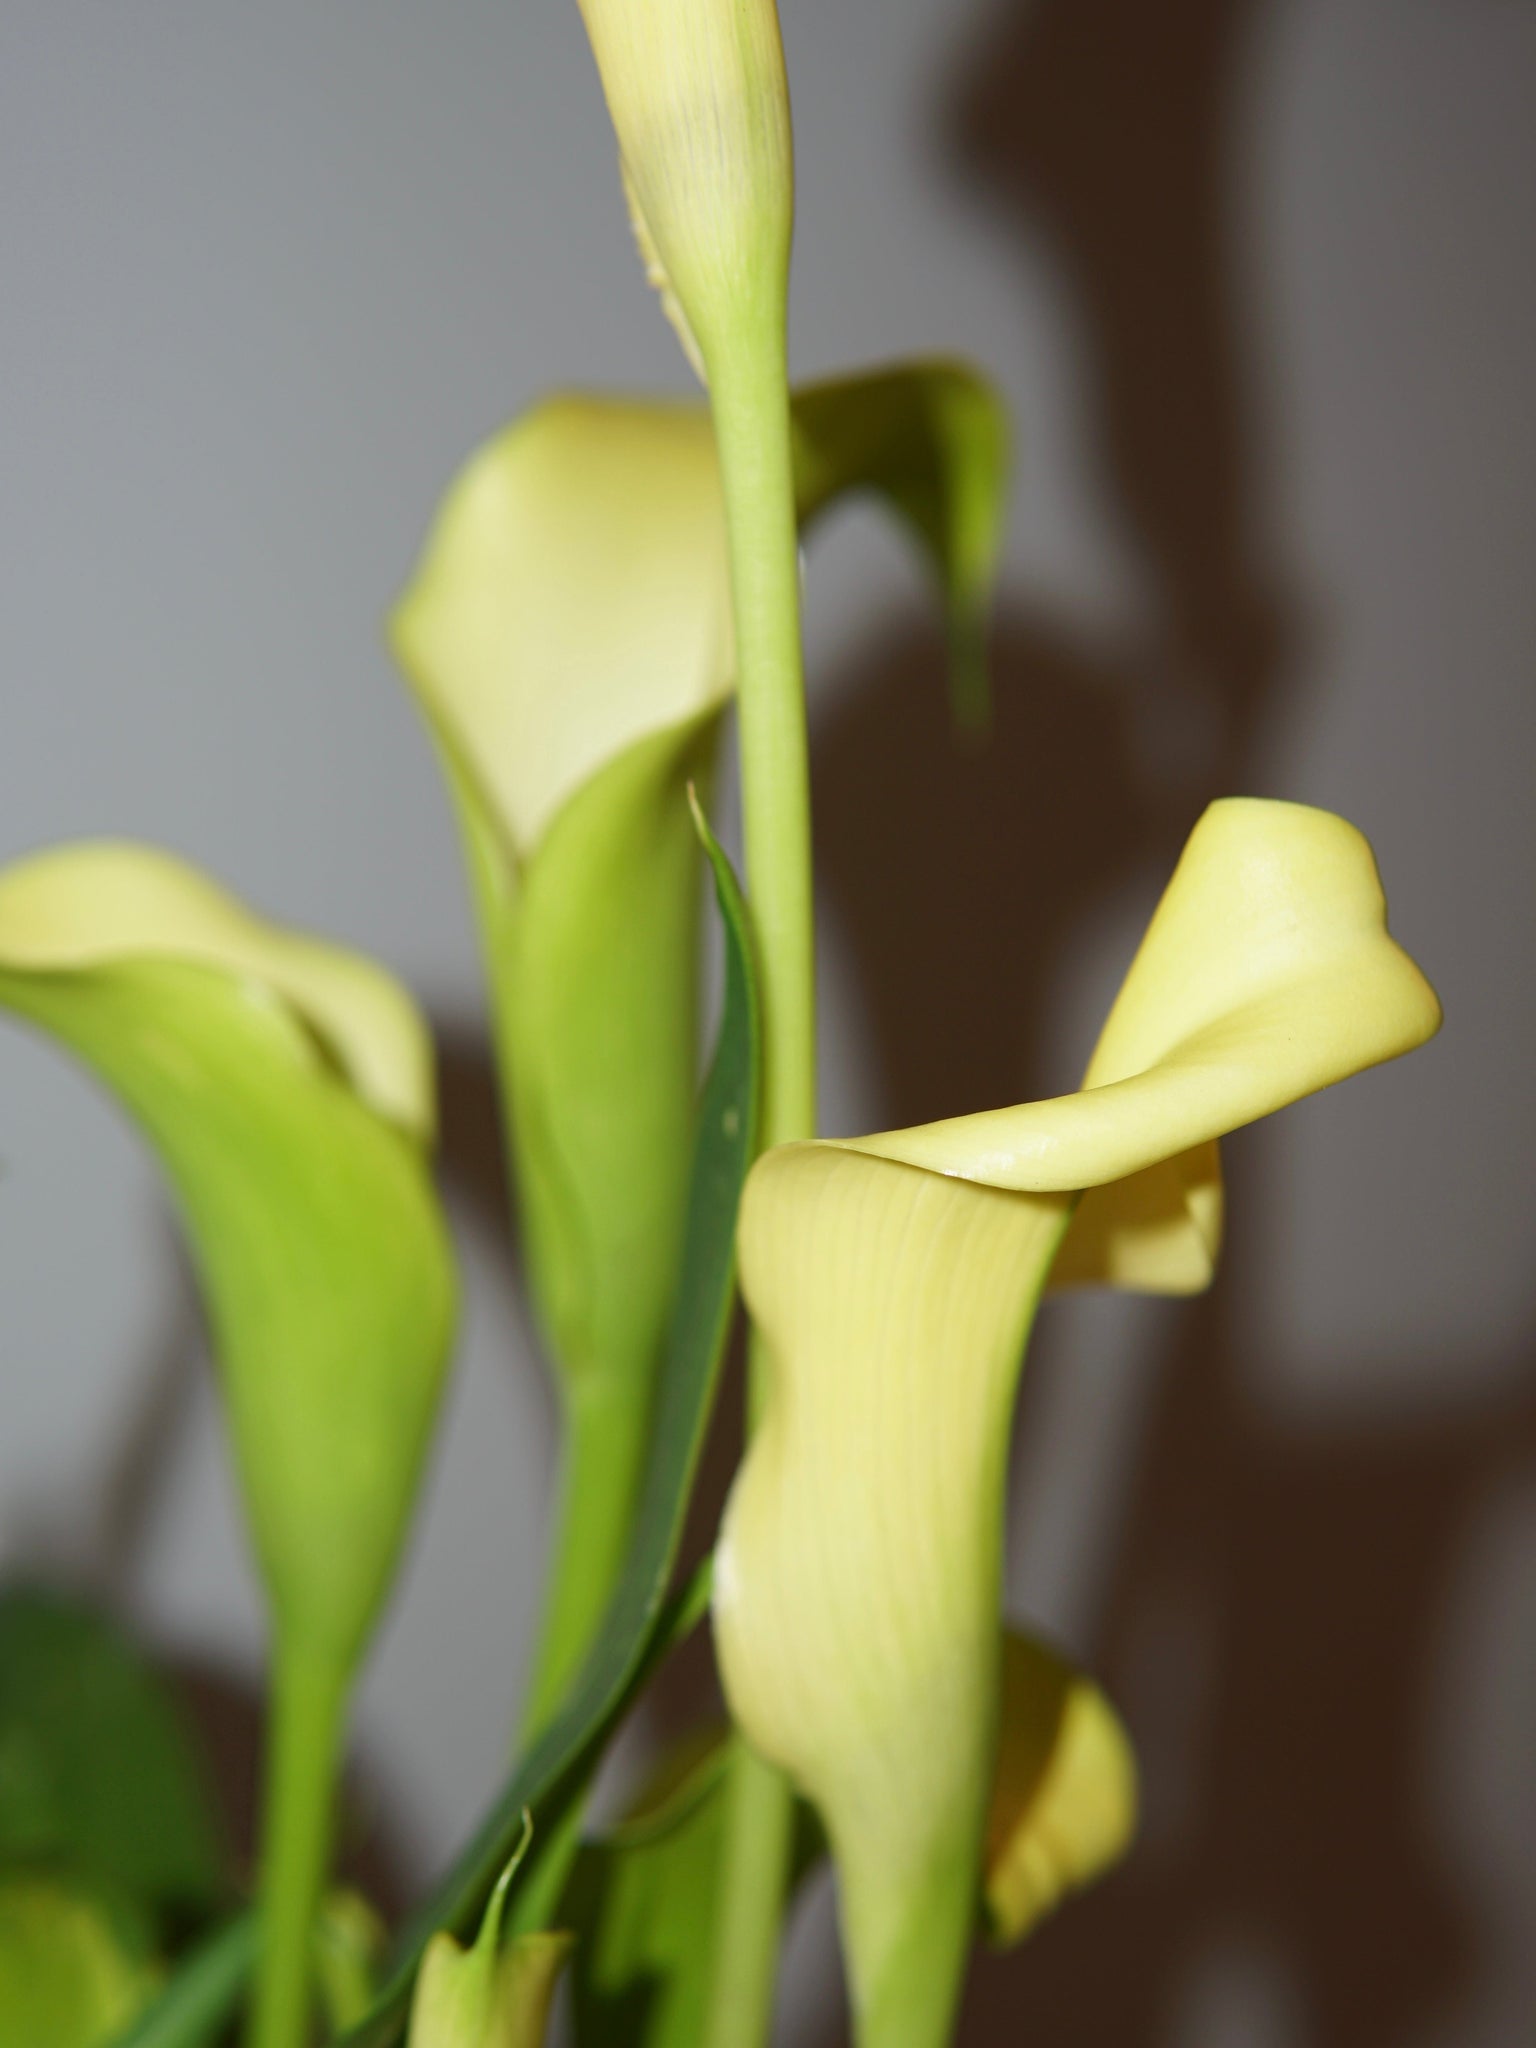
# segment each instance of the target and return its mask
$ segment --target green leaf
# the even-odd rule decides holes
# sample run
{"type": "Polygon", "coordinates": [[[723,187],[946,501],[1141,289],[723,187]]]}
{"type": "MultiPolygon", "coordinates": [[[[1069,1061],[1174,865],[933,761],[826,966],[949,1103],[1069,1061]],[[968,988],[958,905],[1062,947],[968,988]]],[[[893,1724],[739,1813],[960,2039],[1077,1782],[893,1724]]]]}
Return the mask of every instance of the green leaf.
{"type": "Polygon", "coordinates": [[[454,1316],[453,1260],[422,1150],[432,1111],[426,1032],[404,991],[365,961],[262,924],[183,864],[140,847],[72,847],[19,864],[0,877],[0,1002],[68,1047],[116,1094],[160,1157],[188,1231],[211,1322],[238,1470],[264,1580],[284,1642],[349,1670],[366,1640],[393,1575],[439,1400],[454,1316]]]}
{"type": "Polygon", "coordinates": [[[927,554],[945,592],[950,644],[952,704],[962,729],[983,730],[990,716],[985,621],[1000,550],[1009,465],[1007,417],[1000,398],[988,381],[963,363],[937,360],[902,364],[800,388],[793,396],[792,419],[797,500],[802,525],[808,527],[835,498],[851,490],[868,489],[888,502],[927,554]]]}
{"type": "Polygon", "coordinates": [[[109,1910],[88,1892],[50,1879],[13,1877],[0,1881],[0,2048],[102,2048],[143,2003],[155,1980],[140,1943],[117,1924],[109,1910]]]}
{"type": "MultiPolygon", "coordinates": [[[[725,1786],[732,1742],[727,1730],[711,1729],[692,1735],[666,1758],[621,1826],[606,1837],[584,1844],[559,1914],[578,1936],[572,1972],[572,2008],[577,2048],[698,2048],[713,1981],[714,1930],[726,1820],[725,1786]]],[[[820,1831],[809,1808],[798,1802],[791,1889],[804,1880],[824,1852],[820,1831]]]]}
{"type": "Polygon", "coordinates": [[[432,1935],[443,1928],[463,1938],[477,1922],[521,1833],[525,1812],[531,1812],[536,1835],[531,1874],[558,1892],[547,1871],[538,1873],[539,1845],[569,1841],[569,1823],[610,1735],[665,1644],[702,1611],[701,1581],[669,1607],[666,1598],[713,1398],[734,1299],[734,1232],[740,1189],[755,1148],[760,1060],[760,1027],[746,911],[727,861],[711,837],[707,842],[726,939],[725,1003],[719,1038],[700,1108],[682,1270],[633,1542],[603,1626],[565,1705],[527,1754],[480,1830],[404,1936],[397,1968],[369,2019],[345,2037],[347,2048],[384,2048],[400,2035],[421,1955],[432,1935]]]}
{"type": "Polygon", "coordinates": [[[93,1611],[41,1593],[15,1589],[0,1595],[0,1864],[49,1864],[111,1886],[152,1908],[203,1908],[215,1900],[221,1887],[222,1858],[203,1775],[176,1704],[143,1659],[107,1621],[93,1611]]]}
{"type": "Polygon", "coordinates": [[[182,1962],[172,1978],[132,2024],[113,2041],[113,2048],[204,2048],[221,2038],[245,1991],[256,1961],[258,1929],[254,1911],[236,1917],[203,1940],[182,1962]]]}

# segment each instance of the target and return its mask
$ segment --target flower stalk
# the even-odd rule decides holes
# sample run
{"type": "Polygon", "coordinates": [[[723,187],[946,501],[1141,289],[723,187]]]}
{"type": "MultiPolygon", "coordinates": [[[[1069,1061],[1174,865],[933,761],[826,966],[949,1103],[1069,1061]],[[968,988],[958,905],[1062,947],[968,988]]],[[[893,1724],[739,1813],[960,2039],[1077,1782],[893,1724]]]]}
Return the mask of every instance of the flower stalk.
{"type": "Polygon", "coordinates": [[[350,1673],[337,1670],[333,1660],[279,1644],[274,1678],[265,1779],[260,1876],[258,1883],[261,1964],[256,1979],[247,2039],[250,2048],[289,2048],[307,2038],[311,2005],[311,1945],[331,1855],[335,1791],[350,1673]]]}
{"type": "MultiPolygon", "coordinates": [[[[814,943],[811,821],[796,522],[782,300],[749,346],[729,351],[711,372],[711,394],[726,511],[735,631],[744,847],[764,1006],[764,1146],[812,1137],[816,1118],[814,943]]],[[[728,1792],[716,1959],[704,2048],[756,2048],[768,2035],[792,1840],[793,1798],[787,1779],[743,1745],[733,1763],[728,1792]]],[[[763,1403],[764,1374],[755,1333],[749,1357],[749,1430],[763,1403]]]]}

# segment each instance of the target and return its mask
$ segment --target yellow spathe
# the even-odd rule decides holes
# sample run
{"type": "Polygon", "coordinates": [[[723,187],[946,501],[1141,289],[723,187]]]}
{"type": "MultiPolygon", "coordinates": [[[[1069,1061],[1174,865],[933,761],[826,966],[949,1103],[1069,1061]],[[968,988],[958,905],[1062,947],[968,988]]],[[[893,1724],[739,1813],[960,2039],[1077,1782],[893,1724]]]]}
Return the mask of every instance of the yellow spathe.
{"type": "Polygon", "coordinates": [[[1115,1187],[1084,1203],[1064,1256],[1069,1277],[1188,1292],[1207,1283],[1220,1238],[1220,1182],[1212,1140],[1306,1095],[1422,1044],[1439,1028],[1439,1002],[1418,968],[1387,934],[1385,900],[1369,844],[1346,820],[1313,807],[1255,799],[1228,799],[1211,805],[1194,830],[1133,962],[1077,1094],[852,1141],[858,1149],[939,1172],[1033,1193],[1115,1187]]]}
{"type": "Polygon", "coordinates": [[[728,1504],[716,1569],[716,1639],[731,1709],[757,1748],[792,1775],[822,1811],[838,1864],[860,2039],[937,2039],[957,1991],[979,1874],[999,1683],[998,1576],[1007,1431],[1024,1336],[1063,1239],[1071,1276],[1189,1287],[1208,1277],[1219,1231],[1218,1135],[1429,1038],[1441,1019],[1434,992],[1386,931],[1384,899],[1367,842],[1340,818],[1302,806],[1243,799],[1215,804],[1197,826],[1130,970],[1077,1095],[856,1140],[780,1147],[760,1160],[747,1181],[739,1230],[742,1285],[768,1360],[765,1414],[728,1504]],[[1075,1208],[1088,1225],[1075,1247],[1069,1234],[1075,1208]]]}

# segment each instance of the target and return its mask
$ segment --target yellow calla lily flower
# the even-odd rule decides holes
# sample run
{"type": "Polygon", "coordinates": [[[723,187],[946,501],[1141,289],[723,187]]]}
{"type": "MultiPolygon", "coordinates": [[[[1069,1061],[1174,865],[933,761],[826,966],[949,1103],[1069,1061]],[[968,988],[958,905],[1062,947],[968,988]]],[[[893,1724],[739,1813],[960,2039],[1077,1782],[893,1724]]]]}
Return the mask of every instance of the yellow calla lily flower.
{"type": "Polygon", "coordinates": [[[701,371],[718,348],[751,331],[759,336],[782,330],[793,216],[793,157],[787,84],[775,0],[579,0],[619,144],[623,180],[642,254],[688,352],[701,371]]]}
{"type": "Polygon", "coordinates": [[[714,1581],[717,1646],[731,1709],[755,1746],[794,1778],[820,1809],[835,1851],[860,2042],[918,2044],[946,2039],[974,1914],[998,1704],[1000,1539],[1009,1419],[1025,1335],[1064,1240],[1074,1278],[1144,1276],[1185,1286],[1211,1270],[1217,1222],[1209,1146],[1221,1134],[1428,1039],[1441,1021],[1434,992],[1386,931],[1384,898],[1367,842],[1342,819],[1304,806],[1239,799],[1213,805],[1195,829],[1118,997],[1078,1094],[852,1141],[780,1146],[749,1177],[738,1231],[743,1289],[769,1358],[770,1398],[728,1505],[714,1581]],[[1071,1246],[1074,1211],[1086,1219],[1084,1240],[1071,1246]]]}

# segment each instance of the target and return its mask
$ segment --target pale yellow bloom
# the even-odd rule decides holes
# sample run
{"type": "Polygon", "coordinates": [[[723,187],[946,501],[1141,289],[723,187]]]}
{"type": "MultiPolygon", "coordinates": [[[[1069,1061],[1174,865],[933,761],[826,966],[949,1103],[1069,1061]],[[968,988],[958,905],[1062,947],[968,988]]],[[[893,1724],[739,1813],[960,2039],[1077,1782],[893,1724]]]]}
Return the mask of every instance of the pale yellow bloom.
{"type": "Polygon", "coordinates": [[[1303,806],[1243,800],[1215,804],[1196,829],[1131,968],[1078,1094],[854,1141],[783,1146],[758,1161],[745,1190],[739,1236],[743,1289],[769,1355],[770,1399],[727,1509],[716,1573],[716,1635],[731,1708],[757,1747],[789,1771],[822,1811],[838,1863],[856,2006],[872,2040],[894,2008],[927,1998],[940,2016],[954,1998],[978,1877],[998,1697],[1000,1532],[1008,1423],[1024,1337],[1063,1240],[1070,1274],[1184,1289],[1209,1277],[1220,1224],[1214,1139],[1240,1125],[1424,1041],[1439,1026],[1438,1002],[1415,966],[1386,933],[1384,901],[1368,845],[1344,820],[1303,806]]]}

